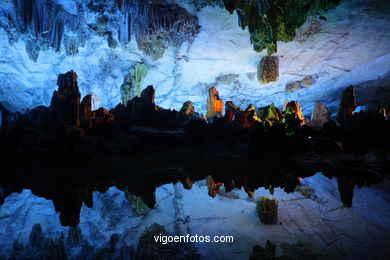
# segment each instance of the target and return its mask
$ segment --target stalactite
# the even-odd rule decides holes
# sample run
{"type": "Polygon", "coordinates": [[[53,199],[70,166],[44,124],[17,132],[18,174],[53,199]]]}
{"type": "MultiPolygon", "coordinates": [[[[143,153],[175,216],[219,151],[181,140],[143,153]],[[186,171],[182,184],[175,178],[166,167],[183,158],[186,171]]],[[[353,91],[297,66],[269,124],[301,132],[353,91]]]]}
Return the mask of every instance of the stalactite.
{"type": "MultiPolygon", "coordinates": [[[[89,27],[91,32],[97,32],[99,36],[109,35],[110,46],[115,46],[112,36],[117,35],[120,43],[125,44],[131,41],[132,37],[136,38],[139,48],[155,60],[162,57],[169,45],[180,46],[184,41],[192,42],[200,28],[197,18],[189,13],[186,9],[180,7],[176,4],[161,4],[146,0],[87,1],[78,5],[79,11],[87,10],[98,13],[104,18],[102,23],[98,18],[97,24],[86,24],[82,15],[75,15],[67,12],[58,0],[14,0],[0,6],[0,26],[4,28],[9,36],[10,43],[15,42],[20,35],[26,34],[29,39],[34,38],[38,43],[41,49],[52,48],[59,52],[64,45],[67,55],[74,55],[90,35],[86,28],[89,27]],[[78,41],[66,36],[79,37],[78,41]]],[[[35,59],[35,55],[29,56],[35,59]]]]}
{"type": "Polygon", "coordinates": [[[199,31],[199,26],[197,18],[184,9],[174,4],[166,5],[150,3],[145,0],[126,0],[117,2],[119,13],[119,41],[125,44],[132,40],[132,35],[136,37],[139,48],[156,60],[162,57],[169,44],[176,46],[180,46],[183,42],[188,41],[192,42],[194,38],[199,31]]]}
{"type": "Polygon", "coordinates": [[[236,11],[239,19],[238,23],[244,30],[247,26],[251,36],[251,42],[255,51],[260,52],[266,48],[269,55],[277,52],[277,41],[290,41],[294,39],[296,29],[303,25],[308,15],[318,13],[322,11],[335,6],[339,4],[340,0],[292,0],[288,1],[282,0],[224,0],[225,8],[231,13],[236,11]]]}
{"type": "MultiPolygon", "coordinates": [[[[75,15],[71,14],[64,10],[63,6],[58,4],[56,0],[37,0],[33,1],[27,0],[16,0],[8,5],[0,6],[0,26],[6,30],[10,38],[11,43],[15,29],[18,34],[27,34],[29,39],[34,37],[37,46],[40,48],[45,48],[47,44],[57,51],[60,51],[66,29],[76,33],[81,32],[80,19],[75,15]]],[[[26,43],[26,49],[31,59],[36,61],[38,51],[34,46],[34,54],[32,51],[32,44],[27,42],[26,43]]],[[[70,52],[74,53],[75,51],[70,52]]]]}

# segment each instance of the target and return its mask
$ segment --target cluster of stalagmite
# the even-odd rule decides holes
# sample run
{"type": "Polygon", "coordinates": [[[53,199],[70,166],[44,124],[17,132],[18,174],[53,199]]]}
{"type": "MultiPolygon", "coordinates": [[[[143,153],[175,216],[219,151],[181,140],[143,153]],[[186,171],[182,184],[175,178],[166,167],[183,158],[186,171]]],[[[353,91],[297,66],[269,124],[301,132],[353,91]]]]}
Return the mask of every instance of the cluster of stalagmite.
{"type": "MultiPolygon", "coordinates": [[[[229,101],[224,105],[215,87],[209,90],[207,121],[197,113],[191,101],[186,101],[179,112],[162,108],[155,104],[155,89],[149,86],[125,104],[119,104],[114,109],[108,110],[102,107],[96,110],[92,109],[92,95],[84,96],[81,102],[76,72],[70,71],[58,77],[58,90],[54,92],[50,107],[37,107],[24,114],[19,114],[17,120],[5,123],[0,135],[0,153],[3,159],[2,169],[10,179],[10,187],[29,187],[30,178],[26,179],[14,177],[27,172],[40,181],[37,188],[32,185],[43,196],[53,200],[56,210],[61,212],[61,224],[75,226],[79,221],[79,213],[82,203],[92,208],[93,191],[106,191],[111,184],[128,190],[128,199],[132,201],[138,214],[145,214],[146,207],[153,208],[156,202],[155,189],[159,186],[172,181],[181,181],[185,188],[190,189],[194,181],[207,177],[208,193],[213,197],[219,193],[223,184],[226,192],[242,187],[249,196],[253,197],[256,188],[267,187],[272,194],[274,187],[283,187],[286,192],[292,192],[299,183],[297,177],[306,171],[323,172],[337,176],[342,203],[351,206],[354,184],[362,185],[366,182],[374,183],[388,167],[388,162],[379,150],[390,151],[388,136],[390,122],[385,116],[388,106],[385,110],[354,113],[356,106],[354,87],[347,88],[343,95],[338,115],[339,125],[332,121],[325,105],[316,102],[311,122],[304,119],[299,103],[295,101],[286,102],[284,109],[280,110],[273,104],[257,109],[253,103],[244,110],[229,101]],[[48,177],[52,182],[53,172],[58,174],[56,187],[44,193],[40,188],[42,177],[48,177]],[[259,179],[258,172],[259,168],[281,178],[259,179]],[[92,173],[99,173],[99,182],[85,176],[92,173]],[[359,175],[352,174],[348,171],[354,172],[358,167],[359,175]],[[107,180],[107,171],[113,178],[107,180]],[[298,173],[291,174],[295,166],[298,173]],[[323,158],[323,154],[332,156],[323,158]]],[[[263,215],[268,206],[260,211],[263,215]]],[[[275,223],[276,214],[272,218],[275,223]]],[[[10,192],[13,188],[4,191],[10,192]]]]}
{"type": "MultiPolygon", "coordinates": [[[[207,110],[206,119],[211,121],[215,118],[220,118],[224,117],[230,123],[234,121],[240,123],[243,128],[251,128],[256,122],[261,123],[267,126],[272,126],[276,122],[283,122],[283,119],[292,119],[296,120],[298,125],[303,125],[305,121],[299,102],[296,101],[286,102],[284,109],[281,112],[274,104],[256,109],[255,104],[250,104],[245,111],[233,104],[233,101],[227,101],[225,105],[225,112],[222,110],[224,109],[223,100],[220,99],[219,94],[215,87],[211,87],[208,91],[207,110]]],[[[316,111],[316,117],[320,116],[321,111],[316,111]]]]}

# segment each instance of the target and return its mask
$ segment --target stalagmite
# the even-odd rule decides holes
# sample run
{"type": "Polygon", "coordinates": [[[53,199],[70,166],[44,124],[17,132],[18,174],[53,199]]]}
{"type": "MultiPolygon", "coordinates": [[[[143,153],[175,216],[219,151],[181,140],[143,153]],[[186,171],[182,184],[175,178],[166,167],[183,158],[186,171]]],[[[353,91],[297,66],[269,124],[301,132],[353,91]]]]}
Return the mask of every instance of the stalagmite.
{"type": "Polygon", "coordinates": [[[80,120],[87,120],[91,118],[92,114],[92,96],[90,95],[86,95],[82,100],[80,110],[80,120]]]}
{"type": "Polygon", "coordinates": [[[208,90],[207,110],[206,118],[208,120],[215,116],[218,117],[222,117],[223,113],[224,105],[222,100],[220,99],[219,94],[215,87],[213,87],[208,90]]]}
{"type": "Polygon", "coordinates": [[[64,123],[67,125],[71,125],[80,126],[80,93],[79,91],[76,72],[70,71],[65,74],[60,74],[57,83],[58,87],[58,91],[54,91],[53,96],[51,103],[51,108],[53,109],[56,119],[58,123],[64,123]]]}
{"type": "Polygon", "coordinates": [[[243,118],[243,114],[244,116],[243,110],[239,107],[235,105],[234,105],[232,101],[227,101],[225,104],[225,118],[227,118],[227,120],[230,124],[233,120],[236,121],[241,121],[243,118]]]}
{"type": "Polygon", "coordinates": [[[312,113],[312,117],[311,118],[313,126],[316,127],[321,128],[323,125],[331,120],[330,113],[326,105],[320,102],[316,102],[315,105],[314,109],[312,113]]]}
{"type": "Polygon", "coordinates": [[[301,124],[303,124],[304,120],[304,118],[301,107],[300,106],[298,101],[290,101],[286,106],[285,116],[286,115],[291,115],[295,118],[301,121],[301,124]]]}
{"type": "Polygon", "coordinates": [[[143,80],[146,76],[148,71],[147,66],[142,63],[135,63],[137,64],[133,65],[129,72],[126,76],[124,82],[121,87],[121,98],[122,104],[127,105],[127,102],[135,97],[139,97],[141,93],[141,85],[143,80]]]}
{"type": "Polygon", "coordinates": [[[350,86],[344,90],[341,102],[340,101],[340,106],[339,111],[337,116],[337,120],[343,127],[348,128],[350,125],[351,119],[355,110],[357,106],[356,102],[355,89],[353,86],[350,86]]]}
{"type": "Polygon", "coordinates": [[[257,115],[255,106],[252,104],[250,104],[247,109],[246,109],[244,113],[244,117],[243,128],[249,128],[253,126],[256,121],[258,122],[262,122],[262,121],[258,115],[257,115]]]}
{"type": "Polygon", "coordinates": [[[264,121],[270,126],[275,122],[279,122],[282,118],[283,116],[281,111],[272,103],[270,106],[262,107],[264,108],[259,108],[259,110],[258,114],[261,120],[264,121]]]}

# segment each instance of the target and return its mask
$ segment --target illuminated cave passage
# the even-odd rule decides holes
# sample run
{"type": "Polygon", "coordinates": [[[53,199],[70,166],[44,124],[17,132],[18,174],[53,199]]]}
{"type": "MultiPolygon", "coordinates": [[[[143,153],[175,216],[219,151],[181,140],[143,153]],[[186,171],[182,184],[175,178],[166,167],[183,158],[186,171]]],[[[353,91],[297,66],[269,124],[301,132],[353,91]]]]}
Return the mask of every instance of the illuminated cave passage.
{"type": "Polygon", "coordinates": [[[327,258],[335,259],[388,258],[390,221],[390,120],[390,37],[387,31],[390,20],[390,7],[385,0],[356,0],[346,1],[210,0],[206,1],[144,0],[2,0],[0,7],[0,259],[227,259],[257,259],[283,257],[298,259],[327,258]],[[228,236],[235,240],[225,243],[203,243],[196,241],[161,243],[153,239],[157,236],[228,236]]]}

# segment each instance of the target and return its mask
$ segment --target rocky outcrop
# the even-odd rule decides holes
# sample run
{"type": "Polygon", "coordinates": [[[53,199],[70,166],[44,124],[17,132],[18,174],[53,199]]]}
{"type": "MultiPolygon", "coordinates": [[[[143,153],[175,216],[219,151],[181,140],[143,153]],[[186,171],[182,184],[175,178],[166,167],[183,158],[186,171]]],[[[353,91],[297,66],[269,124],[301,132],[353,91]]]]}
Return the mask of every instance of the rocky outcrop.
{"type": "Polygon", "coordinates": [[[331,120],[330,113],[326,105],[320,102],[316,102],[313,110],[311,119],[312,123],[313,126],[317,128],[322,128],[324,124],[330,121],[331,120]]]}
{"type": "Polygon", "coordinates": [[[206,119],[209,120],[214,117],[222,117],[223,113],[224,105],[222,100],[220,99],[219,94],[215,87],[211,87],[208,91],[208,93],[207,108],[206,119]]]}
{"type": "Polygon", "coordinates": [[[279,58],[276,56],[266,56],[261,59],[261,60],[258,66],[257,72],[257,76],[260,83],[262,84],[266,84],[276,82],[279,80],[279,58]]]}
{"type": "Polygon", "coordinates": [[[257,200],[256,207],[257,212],[260,219],[262,223],[267,224],[277,224],[278,218],[278,201],[274,198],[270,198],[262,196],[257,200]]]}
{"type": "Polygon", "coordinates": [[[77,79],[77,75],[74,71],[70,71],[65,74],[60,74],[57,81],[58,89],[57,91],[54,91],[50,106],[53,111],[55,120],[56,122],[66,124],[64,125],[69,125],[80,126],[80,94],[77,79]]]}
{"type": "Polygon", "coordinates": [[[142,63],[135,63],[137,64],[133,65],[129,72],[126,76],[124,82],[120,87],[121,91],[121,99],[122,103],[126,106],[128,101],[129,101],[135,97],[139,97],[141,93],[141,85],[143,80],[146,76],[148,71],[147,66],[142,63]]]}

